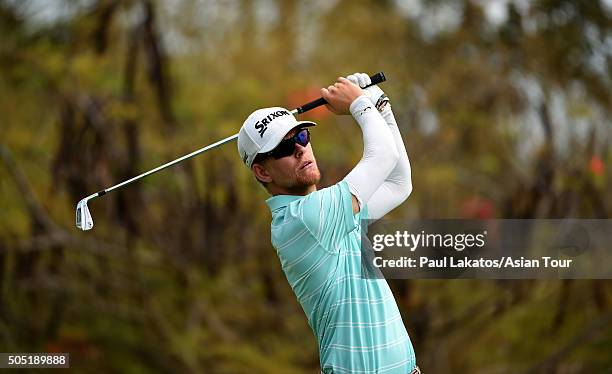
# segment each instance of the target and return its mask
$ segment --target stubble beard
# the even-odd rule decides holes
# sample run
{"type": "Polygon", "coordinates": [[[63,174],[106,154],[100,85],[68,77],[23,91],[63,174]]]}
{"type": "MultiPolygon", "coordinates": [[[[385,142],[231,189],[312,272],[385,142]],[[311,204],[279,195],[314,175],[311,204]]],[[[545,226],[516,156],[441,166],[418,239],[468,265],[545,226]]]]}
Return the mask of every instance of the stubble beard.
{"type": "Polygon", "coordinates": [[[307,172],[297,173],[294,185],[292,189],[296,191],[307,190],[311,187],[319,182],[321,178],[321,174],[317,166],[312,170],[307,170],[307,172]]]}

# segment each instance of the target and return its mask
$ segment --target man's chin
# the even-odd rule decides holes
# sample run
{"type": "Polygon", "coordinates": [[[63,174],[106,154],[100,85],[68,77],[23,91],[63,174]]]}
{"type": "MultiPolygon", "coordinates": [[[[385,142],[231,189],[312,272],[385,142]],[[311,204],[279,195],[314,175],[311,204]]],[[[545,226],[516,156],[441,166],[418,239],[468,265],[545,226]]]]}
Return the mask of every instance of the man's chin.
{"type": "Polygon", "coordinates": [[[299,174],[296,181],[298,185],[302,186],[307,187],[314,185],[315,185],[320,181],[321,177],[321,175],[318,169],[314,169],[316,170],[309,171],[308,173],[299,174]]]}

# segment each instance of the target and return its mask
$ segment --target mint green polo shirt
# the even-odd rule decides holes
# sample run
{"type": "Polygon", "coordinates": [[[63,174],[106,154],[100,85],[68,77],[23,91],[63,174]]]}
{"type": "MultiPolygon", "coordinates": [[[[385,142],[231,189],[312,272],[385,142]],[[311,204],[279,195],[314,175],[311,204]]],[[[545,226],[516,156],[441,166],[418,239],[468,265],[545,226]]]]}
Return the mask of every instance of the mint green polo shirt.
{"type": "Polygon", "coordinates": [[[362,373],[408,374],[415,366],[415,354],[395,300],[385,279],[364,279],[361,274],[361,230],[360,219],[367,219],[367,204],[355,215],[352,211],[352,197],[346,182],[342,181],[334,185],[303,196],[279,195],[270,198],[266,201],[272,213],[271,238],[288,281],[304,311],[318,342],[321,370],[325,373],[362,373]]]}

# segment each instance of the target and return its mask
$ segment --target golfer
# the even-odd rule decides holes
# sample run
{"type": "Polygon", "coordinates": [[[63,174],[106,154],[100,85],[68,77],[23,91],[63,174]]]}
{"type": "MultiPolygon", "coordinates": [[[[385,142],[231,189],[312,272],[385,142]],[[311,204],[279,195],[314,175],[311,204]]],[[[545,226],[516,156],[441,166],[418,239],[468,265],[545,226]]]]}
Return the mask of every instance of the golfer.
{"type": "Polygon", "coordinates": [[[266,201],[272,213],[271,238],[287,279],[303,309],[317,339],[322,373],[375,373],[400,374],[419,373],[413,348],[394,298],[385,279],[367,279],[361,276],[361,219],[378,219],[407,199],[412,189],[410,163],[387,97],[379,87],[374,86],[361,90],[371,82],[366,74],[356,73],[346,78],[339,77],[335,84],[321,90],[322,97],[328,102],[327,108],[338,115],[351,114],[362,132],[364,147],[363,157],[343,180],[329,187],[316,190],[321,176],[311,145],[309,127],[316,125],[312,122],[296,120],[288,110],[279,107],[259,109],[248,117],[239,132],[238,149],[243,161],[272,196],[266,201]]]}

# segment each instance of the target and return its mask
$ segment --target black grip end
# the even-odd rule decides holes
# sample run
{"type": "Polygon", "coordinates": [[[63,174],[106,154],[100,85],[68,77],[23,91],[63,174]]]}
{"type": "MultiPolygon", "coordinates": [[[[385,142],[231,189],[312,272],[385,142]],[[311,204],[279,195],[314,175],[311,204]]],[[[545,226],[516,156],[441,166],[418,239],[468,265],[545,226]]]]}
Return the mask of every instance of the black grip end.
{"type": "Polygon", "coordinates": [[[386,79],[384,72],[380,72],[370,77],[372,86],[383,82],[387,80],[386,79]]]}

